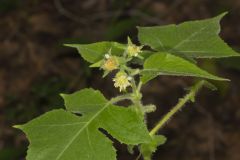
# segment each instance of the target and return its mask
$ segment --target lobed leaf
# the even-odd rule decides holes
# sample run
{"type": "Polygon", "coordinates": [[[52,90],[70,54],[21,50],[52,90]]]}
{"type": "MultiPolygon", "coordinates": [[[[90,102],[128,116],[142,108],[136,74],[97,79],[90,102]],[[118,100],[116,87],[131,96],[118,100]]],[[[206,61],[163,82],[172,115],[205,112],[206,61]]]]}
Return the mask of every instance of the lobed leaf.
{"type": "Polygon", "coordinates": [[[199,68],[199,67],[192,63],[180,57],[165,53],[160,53],[160,52],[154,54],[147,59],[146,60],[144,64],[144,68],[142,72],[141,82],[142,80],[143,84],[159,75],[165,75],[184,76],[190,76],[204,78],[215,80],[225,81],[228,79],[221,78],[213,75],[199,68]]]}
{"type": "Polygon", "coordinates": [[[218,35],[220,31],[220,21],[226,13],[225,13],[213,18],[202,20],[185,22],[178,25],[173,24],[164,26],[144,27],[138,27],[139,33],[139,39],[142,44],[147,45],[158,51],[166,52],[180,56],[184,58],[217,58],[224,57],[239,56],[239,54],[230,48],[218,35]]]}
{"type": "Polygon", "coordinates": [[[99,128],[103,128],[115,138],[124,143],[134,145],[141,143],[148,143],[150,139],[147,129],[142,119],[134,111],[129,108],[125,108],[113,105],[108,101],[105,98],[100,92],[92,89],[85,89],[69,95],[62,95],[65,101],[65,104],[68,111],[61,109],[51,111],[23,125],[16,127],[23,130],[27,135],[30,141],[30,144],[27,156],[27,160],[77,160],[81,159],[86,160],[116,160],[116,152],[112,145],[112,143],[104,134],[99,131],[99,128]],[[73,114],[71,112],[83,114],[80,117],[73,114]]]}
{"type": "Polygon", "coordinates": [[[76,48],[81,56],[87,61],[91,63],[95,63],[99,61],[104,58],[104,55],[108,53],[111,48],[111,52],[113,55],[117,55],[120,56],[125,50],[125,45],[116,42],[112,42],[104,41],[102,42],[98,42],[90,44],[65,44],[65,46],[76,48]]]}

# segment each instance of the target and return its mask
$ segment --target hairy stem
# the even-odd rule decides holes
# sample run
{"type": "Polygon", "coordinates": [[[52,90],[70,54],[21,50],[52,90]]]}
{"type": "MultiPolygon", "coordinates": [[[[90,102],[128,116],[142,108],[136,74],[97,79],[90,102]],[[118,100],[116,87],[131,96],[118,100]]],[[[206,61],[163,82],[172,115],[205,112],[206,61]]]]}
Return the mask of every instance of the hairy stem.
{"type": "Polygon", "coordinates": [[[126,95],[121,95],[113,98],[109,101],[111,104],[115,104],[116,103],[123,100],[128,100],[126,99],[131,100],[131,94],[124,94],[126,95]]]}
{"type": "Polygon", "coordinates": [[[140,115],[144,115],[142,103],[141,102],[142,96],[140,91],[141,87],[141,83],[140,81],[138,85],[136,85],[136,82],[134,78],[131,80],[132,92],[132,97],[133,95],[132,99],[131,99],[134,106],[138,114],[139,113],[140,115]]]}
{"type": "Polygon", "coordinates": [[[186,97],[181,98],[177,104],[170,110],[171,111],[167,113],[157,124],[150,132],[150,136],[154,136],[166,123],[170,118],[174,115],[189,101],[193,101],[197,92],[198,92],[198,90],[202,88],[205,82],[203,81],[201,81],[199,82],[191,88],[190,92],[186,95],[184,96],[186,97]]]}

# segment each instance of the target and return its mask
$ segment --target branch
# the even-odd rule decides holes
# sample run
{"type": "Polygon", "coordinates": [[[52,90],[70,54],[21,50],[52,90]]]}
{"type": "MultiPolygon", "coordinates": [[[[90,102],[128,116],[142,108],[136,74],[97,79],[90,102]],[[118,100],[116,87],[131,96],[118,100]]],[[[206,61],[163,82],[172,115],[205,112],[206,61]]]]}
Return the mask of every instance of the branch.
{"type": "Polygon", "coordinates": [[[183,98],[181,98],[177,104],[172,108],[172,110],[165,115],[157,124],[150,132],[150,135],[153,136],[157,133],[157,131],[161,129],[171,117],[177,113],[177,111],[178,111],[189,101],[194,101],[195,96],[196,94],[199,90],[200,89],[204,86],[205,82],[206,81],[201,81],[199,82],[191,88],[190,92],[183,98]]]}

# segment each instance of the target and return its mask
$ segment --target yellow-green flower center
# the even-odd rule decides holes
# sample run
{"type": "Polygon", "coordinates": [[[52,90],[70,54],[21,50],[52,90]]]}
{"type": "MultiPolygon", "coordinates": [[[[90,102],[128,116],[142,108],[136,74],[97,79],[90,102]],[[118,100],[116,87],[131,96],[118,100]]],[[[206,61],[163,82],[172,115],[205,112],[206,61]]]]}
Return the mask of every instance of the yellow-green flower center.
{"type": "Polygon", "coordinates": [[[137,46],[133,44],[129,44],[131,45],[128,45],[127,50],[127,54],[128,52],[129,56],[133,57],[131,56],[136,56],[134,57],[138,56],[139,53],[143,51],[141,51],[142,47],[141,46],[137,46]]]}
{"type": "Polygon", "coordinates": [[[108,58],[104,61],[104,62],[102,66],[103,69],[107,71],[111,71],[117,69],[119,65],[117,58],[113,56],[112,56],[108,58]]]}

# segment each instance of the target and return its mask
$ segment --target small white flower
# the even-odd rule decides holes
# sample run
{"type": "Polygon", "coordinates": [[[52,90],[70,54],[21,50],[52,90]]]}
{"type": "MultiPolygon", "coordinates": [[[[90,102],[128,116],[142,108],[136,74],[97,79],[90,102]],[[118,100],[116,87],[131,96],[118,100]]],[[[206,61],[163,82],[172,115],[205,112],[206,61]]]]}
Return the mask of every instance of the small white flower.
{"type": "Polygon", "coordinates": [[[109,54],[105,54],[104,56],[107,60],[108,58],[109,60],[110,56],[109,54]]]}
{"type": "Polygon", "coordinates": [[[116,88],[119,88],[120,92],[126,90],[127,87],[131,85],[130,81],[129,83],[129,78],[125,72],[120,72],[122,71],[118,72],[113,80],[115,82],[114,85],[116,88]]]}

